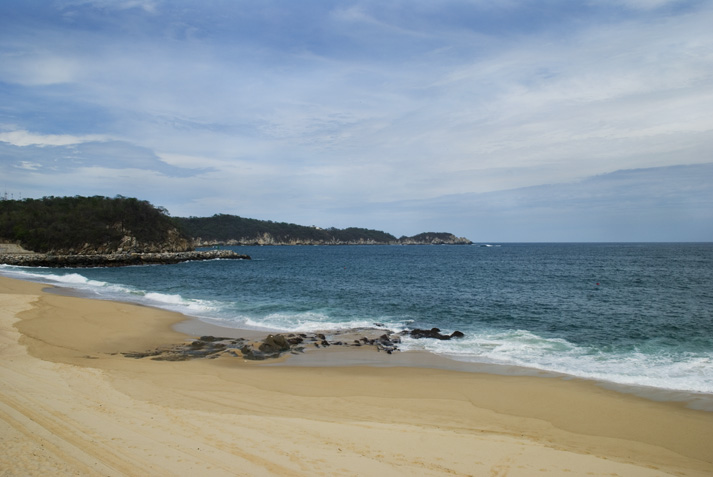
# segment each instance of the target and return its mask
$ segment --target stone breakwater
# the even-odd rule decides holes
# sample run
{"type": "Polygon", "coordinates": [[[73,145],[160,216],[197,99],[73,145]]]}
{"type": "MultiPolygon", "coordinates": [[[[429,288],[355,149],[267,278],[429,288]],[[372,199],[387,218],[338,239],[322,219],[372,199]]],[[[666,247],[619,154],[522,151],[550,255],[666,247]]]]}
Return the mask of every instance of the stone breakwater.
{"type": "Polygon", "coordinates": [[[227,250],[211,250],[209,251],[171,252],[155,253],[129,253],[97,254],[59,255],[35,253],[29,254],[0,254],[0,263],[10,265],[34,267],[69,268],[113,267],[143,265],[174,264],[182,262],[191,261],[221,259],[241,259],[248,260],[252,257],[227,250]]]}

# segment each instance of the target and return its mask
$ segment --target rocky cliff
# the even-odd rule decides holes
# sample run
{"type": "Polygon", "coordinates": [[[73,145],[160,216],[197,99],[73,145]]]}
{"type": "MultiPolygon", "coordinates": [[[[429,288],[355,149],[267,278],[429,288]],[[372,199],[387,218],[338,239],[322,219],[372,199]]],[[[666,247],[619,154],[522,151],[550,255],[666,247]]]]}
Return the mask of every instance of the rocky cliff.
{"type": "Polygon", "coordinates": [[[386,241],[367,238],[362,238],[351,240],[343,240],[333,237],[326,239],[300,238],[292,238],[280,239],[276,238],[269,233],[265,233],[252,237],[242,237],[225,240],[205,240],[200,237],[196,237],[193,243],[195,247],[226,246],[283,246],[306,245],[468,245],[473,243],[465,237],[458,237],[449,233],[426,233],[411,237],[404,237],[386,241]]]}
{"type": "Polygon", "coordinates": [[[54,247],[48,252],[55,255],[92,255],[111,254],[134,253],[161,253],[168,252],[172,253],[187,252],[195,249],[191,240],[180,234],[178,230],[174,227],[166,230],[162,237],[155,239],[141,239],[134,235],[131,230],[121,229],[122,238],[117,241],[112,241],[96,244],[85,243],[79,246],[64,248],[54,247]]]}

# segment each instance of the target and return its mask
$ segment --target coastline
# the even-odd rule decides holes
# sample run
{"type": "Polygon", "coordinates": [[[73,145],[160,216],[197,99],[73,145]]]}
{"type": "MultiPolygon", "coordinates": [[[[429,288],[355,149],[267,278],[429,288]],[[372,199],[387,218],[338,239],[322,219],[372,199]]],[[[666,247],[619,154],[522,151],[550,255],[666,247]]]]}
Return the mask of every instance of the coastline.
{"type": "Polygon", "coordinates": [[[602,388],[594,383],[579,380],[475,373],[424,366],[423,362],[399,367],[351,362],[329,349],[305,354],[341,359],[340,365],[325,367],[309,361],[296,365],[255,364],[231,357],[174,362],[127,358],[119,354],[187,340],[188,336],[180,331],[187,318],[180,314],[129,304],[43,293],[45,285],[0,277],[0,364],[4,385],[0,393],[0,433],[6,446],[0,465],[14,475],[37,475],[48,471],[94,475],[186,474],[200,472],[215,475],[414,475],[469,474],[526,475],[544,471],[552,474],[703,475],[713,474],[713,413],[692,410],[673,402],[656,402],[602,388]]]}
{"type": "MultiPolygon", "coordinates": [[[[586,378],[528,367],[461,360],[423,350],[399,350],[387,356],[379,352],[372,346],[360,348],[333,346],[328,348],[308,348],[305,352],[286,355],[281,360],[262,362],[263,366],[314,367],[345,367],[349,366],[430,368],[453,371],[511,376],[525,376],[582,381],[623,394],[629,394],[649,400],[681,404],[691,409],[709,412],[713,412],[713,395],[704,393],[626,384],[586,378]]],[[[173,329],[186,335],[198,337],[206,335],[261,340],[271,332],[251,329],[226,327],[211,323],[186,315],[185,320],[174,324],[173,329]]],[[[355,329],[353,333],[341,331],[331,337],[325,330],[330,341],[339,340],[349,341],[366,335],[376,339],[384,330],[374,329],[361,333],[355,329]]]]}

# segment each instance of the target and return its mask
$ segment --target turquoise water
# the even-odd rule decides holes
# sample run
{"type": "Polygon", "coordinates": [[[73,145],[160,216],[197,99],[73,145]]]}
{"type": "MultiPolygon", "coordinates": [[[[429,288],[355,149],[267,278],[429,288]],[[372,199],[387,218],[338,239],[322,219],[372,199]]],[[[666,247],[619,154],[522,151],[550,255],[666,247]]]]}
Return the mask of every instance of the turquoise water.
{"type": "Polygon", "coordinates": [[[375,327],[397,330],[439,327],[445,332],[462,331],[466,338],[448,341],[405,339],[401,349],[423,349],[463,361],[522,366],[615,383],[713,394],[713,244],[503,244],[499,246],[373,246],[239,247],[234,250],[253,256],[251,261],[207,261],[172,265],[98,269],[28,269],[0,266],[1,274],[75,287],[95,297],[131,301],[176,310],[222,326],[279,331],[307,331],[375,327]]]}

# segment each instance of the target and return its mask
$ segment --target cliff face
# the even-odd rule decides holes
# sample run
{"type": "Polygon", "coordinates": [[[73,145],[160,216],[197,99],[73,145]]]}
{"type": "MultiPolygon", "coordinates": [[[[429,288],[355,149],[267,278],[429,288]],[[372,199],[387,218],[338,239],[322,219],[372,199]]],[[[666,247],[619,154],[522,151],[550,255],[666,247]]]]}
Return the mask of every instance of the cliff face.
{"type": "Polygon", "coordinates": [[[161,238],[150,240],[142,240],[138,238],[129,230],[121,230],[122,237],[118,240],[111,240],[101,243],[90,243],[86,242],[75,246],[63,247],[50,247],[45,253],[55,255],[95,255],[125,253],[156,253],[167,252],[174,253],[190,251],[194,249],[192,242],[188,239],[182,236],[177,229],[173,228],[166,231],[161,238]]]}
{"type": "Polygon", "coordinates": [[[252,246],[256,245],[263,246],[273,245],[278,246],[307,245],[467,245],[472,243],[469,239],[446,233],[428,233],[386,241],[366,238],[361,238],[354,240],[340,240],[335,238],[325,239],[294,238],[285,240],[276,239],[269,233],[264,233],[253,237],[243,237],[226,240],[205,240],[200,237],[194,238],[194,246],[199,247],[204,247],[220,245],[235,246],[252,246]]]}
{"type": "Polygon", "coordinates": [[[424,233],[411,237],[401,237],[399,240],[399,244],[410,245],[418,244],[417,245],[425,244],[440,245],[444,244],[451,245],[468,245],[473,243],[470,240],[464,237],[456,237],[455,235],[448,233],[436,233],[430,232],[428,233],[424,233]]]}
{"type": "Polygon", "coordinates": [[[53,253],[78,254],[100,254],[123,253],[137,253],[184,252],[193,250],[192,242],[188,239],[182,236],[176,228],[172,228],[167,230],[162,237],[157,240],[142,240],[138,238],[129,231],[123,230],[124,235],[118,243],[104,243],[97,246],[86,244],[78,250],[71,249],[67,250],[54,250],[53,253]]]}

